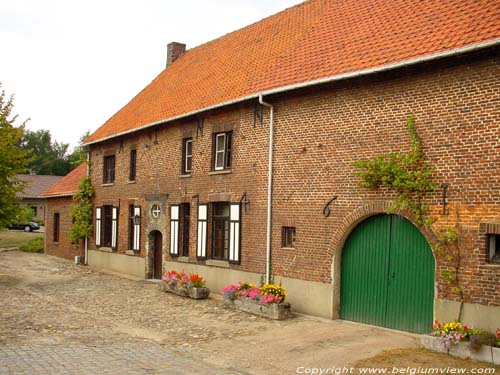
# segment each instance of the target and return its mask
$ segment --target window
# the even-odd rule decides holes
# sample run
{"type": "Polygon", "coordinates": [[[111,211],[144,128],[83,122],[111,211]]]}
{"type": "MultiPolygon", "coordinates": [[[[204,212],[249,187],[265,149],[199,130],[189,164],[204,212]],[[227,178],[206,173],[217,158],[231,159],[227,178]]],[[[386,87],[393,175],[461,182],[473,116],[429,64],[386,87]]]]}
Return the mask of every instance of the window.
{"type": "Polygon", "coordinates": [[[185,138],[187,139],[183,139],[182,160],[182,174],[190,174],[192,171],[192,138],[185,138]]]}
{"type": "Polygon", "coordinates": [[[489,234],[488,237],[489,260],[493,262],[500,262],[500,234],[489,234]]]}
{"type": "Polygon", "coordinates": [[[130,151],[130,160],[129,177],[129,181],[135,181],[136,179],[136,170],[137,154],[137,150],[134,149],[130,151]]]}
{"type": "Polygon", "coordinates": [[[214,170],[222,170],[231,168],[232,150],[232,132],[227,132],[225,133],[218,133],[214,135],[214,145],[213,149],[214,159],[214,170]]]}
{"type": "Polygon", "coordinates": [[[111,247],[112,235],[112,206],[108,205],[104,206],[103,207],[103,216],[101,234],[102,232],[102,237],[101,246],[107,247],[111,247]]]}
{"type": "Polygon", "coordinates": [[[103,183],[114,183],[115,177],[115,155],[109,155],[111,156],[106,156],[104,157],[103,170],[103,183]]]}
{"type": "Polygon", "coordinates": [[[216,203],[213,203],[212,208],[212,258],[214,259],[227,260],[229,255],[229,241],[230,219],[230,207],[229,203],[223,202],[216,203]]]}
{"type": "Polygon", "coordinates": [[[296,228],[294,227],[282,227],[282,247],[285,248],[295,248],[296,232],[296,228]]]}
{"type": "Polygon", "coordinates": [[[33,214],[33,216],[37,216],[37,206],[34,205],[30,205],[30,209],[32,210],[33,214]]]}
{"type": "Polygon", "coordinates": [[[189,256],[189,247],[190,225],[190,203],[185,203],[180,205],[181,225],[182,237],[181,252],[181,256],[185,256],[185,257],[189,256]]]}
{"type": "Polygon", "coordinates": [[[60,214],[58,213],[54,213],[53,222],[53,242],[59,242],[60,224],[60,214]]]}

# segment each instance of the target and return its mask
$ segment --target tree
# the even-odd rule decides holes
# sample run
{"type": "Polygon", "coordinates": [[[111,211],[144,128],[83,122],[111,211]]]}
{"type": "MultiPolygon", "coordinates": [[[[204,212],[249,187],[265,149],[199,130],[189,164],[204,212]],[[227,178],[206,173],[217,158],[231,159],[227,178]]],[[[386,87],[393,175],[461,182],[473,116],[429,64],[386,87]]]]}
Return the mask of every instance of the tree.
{"type": "Polygon", "coordinates": [[[29,152],[32,157],[32,159],[28,166],[33,173],[43,175],[52,175],[65,176],[71,169],[70,164],[66,157],[67,150],[69,145],[64,143],[53,141],[49,130],[43,130],[31,131],[27,130],[23,138],[21,144],[21,148],[29,152]]]}
{"type": "Polygon", "coordinates": [[[16,175],[25,173],[29,159],[26,151],[18,148],[24,133],[24,129],[26,121],[16,127],[14,124],[18,116],[12,115],[13,105],[13,96],[7,98],[4,89],[0,94],[0,228],[5,227],[13,223],[20,214],[19,208],[15,203],[17,200],[16,193],[23,191],[25,185],[16,175]]]}
{"type": "Polygon", "coordinates": [[[80,137],[79,142],[79,146],[75,147],[75,148],[72,153],[67,156],[67,159],[70,165],[71,169],[75,168],[83,162],[87,161],[88,146],[83,146],[81,145],[90,134],[90,133],[89,129],[80,137]]]}
{"type": "Polygon", "coordinates": [[[74,195],[73,199],[77,204],[73,207],[72,212],[73,223],[70,229],[69,236],[72,242],[75,243],[92,235],[92,205],[93,189],[89,177],[85,177],[82,181],[79,187],[79,191],[74,195]]]}

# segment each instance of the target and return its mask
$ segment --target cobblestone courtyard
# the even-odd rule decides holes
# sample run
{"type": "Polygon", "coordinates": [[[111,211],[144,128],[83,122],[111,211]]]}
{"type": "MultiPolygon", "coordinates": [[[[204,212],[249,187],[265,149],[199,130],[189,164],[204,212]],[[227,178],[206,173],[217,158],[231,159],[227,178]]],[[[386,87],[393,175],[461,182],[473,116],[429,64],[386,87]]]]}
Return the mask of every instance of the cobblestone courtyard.
{"type": "Polygon", "coordinates": [[[196,301],[158,291],[157,285],[94,272],[88,268],[51,256],[10,251],[0,253],[0,374],[270,374],[295,373],[298,366],[329,367],[341,367],[374,355],[385,349],[417,346],[417,339],[413,336],[341,321],[332,321],[301,316],[285,321],[272,321],[228,309],[221,302],[212,299],[196,301]]]}

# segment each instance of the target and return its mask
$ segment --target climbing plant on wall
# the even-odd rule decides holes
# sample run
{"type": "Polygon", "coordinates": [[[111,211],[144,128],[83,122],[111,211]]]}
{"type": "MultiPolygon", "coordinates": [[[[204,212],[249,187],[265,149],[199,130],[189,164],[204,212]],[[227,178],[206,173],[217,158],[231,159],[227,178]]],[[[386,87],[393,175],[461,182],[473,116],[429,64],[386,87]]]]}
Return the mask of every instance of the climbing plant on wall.
{"type": "MultiPolygon", "coordinates": [[[[432,222],[427,215],[428,208],[423,202],[425,194],[437,190],[437,185],[431,180],[435,168],[426,162],[421,141],[416,131],[414,123],[414,115],[409,115],[406,125],[410,140],[411,147],[409,151],[402,153],[395,153],[379,155],[370,160],[360,160],[353,164],[358,170],[355,174],[361,178],[360,186],[368,189],[375,190],[382,188],[386,188],[396,193],[396,199],[387,212],[393,212],[409,208],[413,213],[418,224],[429,228],[432,222]]],[[[463,301],[463,292],[459,282],[459,274],[461,263],[459,244],[459,236],[457,228],[442,228],[436,236],[436,243],[433,247],[437,257],[441,257],[445,268],[439,276],[449,285],[451,291],[457,294],[460,300],[463,301]]]]}
{"type": "Polygon", "coordinates": [[[409,115],[407,122],[407,129],[410,137],[411,147],[409,151],[405,153],[395,153],[379,155],[371,160],[361,160],[354,163],[354,166],[360,170],[355,174],[362,179],[360,186],[366,188],[374,190],[384,187],[397,192],[397,198],[390,208],[390,212],[410,208],[415,215],[417,221],[419,225],[430,224],[424,220],[427,208],[422,201],[425,194],[436,190],[437,186],[430,180],[435,169],[426,162],[421,141],[416,132],[414,124],[414,115],[409,115]]]}
{"type": "Polygon", "coordinates": [[[73,223],[70,230],[69,235],[72,242],[75,243],[82,239],[92,236],[92,205],[93,189],[89,177],[85,177],[82,181],[79,187],[79,191],[74,195],[73,199],[76,203],[72,210],[73,223]]]}

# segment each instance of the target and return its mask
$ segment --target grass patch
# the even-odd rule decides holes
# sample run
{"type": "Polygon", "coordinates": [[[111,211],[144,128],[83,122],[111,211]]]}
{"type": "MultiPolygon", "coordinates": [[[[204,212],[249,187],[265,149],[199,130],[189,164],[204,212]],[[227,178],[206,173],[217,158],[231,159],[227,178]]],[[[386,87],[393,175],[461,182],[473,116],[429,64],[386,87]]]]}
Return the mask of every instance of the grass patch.
{"type": "Polygon", "coordinates": [[[43,243],[44,233],[32,232],[17,231],[5,230],[0,230],[0,248],[9,247],[16,247],[20,248],[23,244],[24,245],[29,241],[37,238],[42,239],[42,249],[43,247],[43,243]]]}
{"type": "Polygon", "coordinates": [[[25,243],[19,247],[20,250],[25,252],[36,253],[43,253],[44,249],[44,242],[43,238],[35,238],[30,240],[29,240],[25,243]]]}

